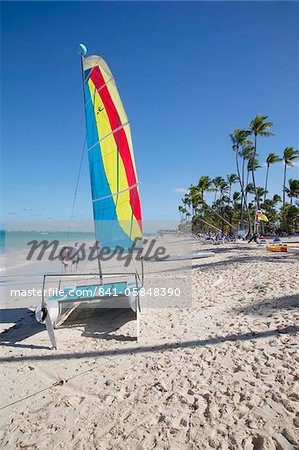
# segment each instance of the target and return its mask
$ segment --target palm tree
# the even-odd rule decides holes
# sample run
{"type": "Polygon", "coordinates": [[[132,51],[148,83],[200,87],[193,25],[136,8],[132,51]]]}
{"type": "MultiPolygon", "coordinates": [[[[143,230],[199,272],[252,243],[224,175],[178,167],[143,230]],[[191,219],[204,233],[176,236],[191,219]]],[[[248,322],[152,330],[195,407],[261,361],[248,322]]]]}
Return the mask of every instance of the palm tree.
{"type": "Polygon", "coordinates": [[[261,199],[264,195],[265,197],[265,191],[263,187],[256,187],[256,191],[255,191],[257,196],[258,196],[256,200],[258,202],[256,203],[260,202],[261,199]]]}
{"type": "MultiPolygon", "coordinates": [[[[254,152],[254,146],[252,145],[251,145],[244,147],[242,151],[243,161],[243,165],[244,167],[247,160],[246,183],[245,180],[245,174],[243,175],[244,183],[244,187],[245,189],[249,182],[249,175],[250,171],[248,167],[248,164],[250,168],[250,161],[252,160],[254,152]]],[[[243,166],[243,173],[245,171],[243,166]]],[[[258,154],[255,155],[258,156],[258,154]]]]}
{"type": "Polygon", "coordinates": [[[299,180],[297,179],[289,179],[289,185],[288,189],[286,186],[285,190],[288,196],[290,197],[291,203],[292,205],[293,198],[299,198],[299,180]]]}
{"type": "Polygon", "coordinates": [[[243,223],[244,219],[244,206],[246,202],[247,204],[246,191],[246,186],[248,185],[249,177],[249,173],[247,170],[246,183],[245,180],[245,162],[251,159],[254,152],[254,149],[252,141],[246,138],[243,145],[242,146],[241,157],[242,155],[242,183],[244,188],[244,192],[245,202],[243,197],[242,196],[241,205],[241,221],[240,219],[241,224],[243,223]]]}
{"type": "Polygon", "coordinates": [[[299,208],[294,205],[288,204],[286,204],[284,210],[283,208],[284,220],[284,227],[287,231],[291,232],[291,231],[295,230],[298,225],[299,221],[299,208]]]}
{"type": "Polygon", "coordinates": [[[189,202],[190,202],[191,210],[191,214],[193,218],[195,210],[200,203],[201,199],[201,195],[199,191],[198,190],[197,186],[191,185],[188,190],[189,202]]]}
{"type": "Polygon", "coordinates": [[[239,177],[235,174],[231,174],[227,175],[227,180],[229,187],[229,201],[231,201],[231,189],[233,184],[237,182],[238,178],[239,177]]]}
{"type": "Polygon", "coordinates": [[[285,204],[286,184],[286,175],[287,167],[293,167],[294,165],[294,161],[299,158],[299,151],[294,149],[293,147],[286,147],[284,150],[283,156],[284,166],[284,172],[283,191],[283,211],[284,209],[285,204]]]}
{"type": "Polygon", "coordinates": [[[277,155],[273,153],[270,153],[267,158],[266,161],[267,166],[265,184],[265,188],[264,201],[265,203],[266,198],[268,183],[268,178],[270,165],[271,165],[280,161],[281,161],[281,158],[277,155]]]}
{"type": "MultiPolygon", "coordinates": [[[[247,167],[247,173],[249,177],[249,173],[254,174],[257,169],[262,167],[259,164],[258,160],[256,158],[252,158],[248,160],[247,167]]],[[[259,198],[257,194],[257,188],[254,183],[254,176],[252,176],[252,183],[248,183],[246,187],[250,186],[250,190],[246,188],[246,192],[249,193],[254,194],[255,196],[256,209],[259,209],[259,198]]]]}
{"type": "Polygon", "coordinates": [[[281,202],[282,201],[280,196],[278,194],[274,194],[272,200],[273,204],[276,205],[276,204],[281,202]]]}
{"type": "Polygon", "coordinates": [[[186,220],[187,222],[187,218],[191,216],[192,215],[188,212],[186,212],[185,216],[186,214],[186,220]]]}
{"type": "Polygon", "coordinates": [[[243,129],[236,128],[233,133],[230,133],[229,135],[231,139],[233,145],[232,147],[236,157],[236,165],[238,177],[240,184],[241,190],[243,191],[244,190],[244,186],[242,182],[242,178],[241,176],[238,157],[241,156],[239,152],[239,148],[245,145],[248,136],[250,132],[247,131],[243,129]]]}
{"type": "Polygon", "coordinates": [[[240,192],[237,192],[237,191],[233,193],[233,201],[234,203],[238,202],[241,198],[241,196],[240,192]]]}
{"type": "Polygon", "coordinates": [[[206,191],[210,191],[211,189],[212,182],[209,176],[201,176],[198,183],[197,188],[201,196],[201,198],[204,202],[204,194],[206,191]]]}
{"type": "Polygon", "coordinates": [[[222,184],[224,180],[223,177],[219,176],[215,177],[212,181],[212,183],[214,186],[215,193],[214,202],[215,203],[217,198],[217,194],[221,185],[222,184]]]}
{"type": "MultiPolygon", "coordinates": [[[[256,158],[255,159],[251,158],[248,161],[247,168],[248,172],[254,172],[259,168],[261,168],[261,166],[256,158]]],[[[254,187],[253,179],[252,182],[252,183],[254,187]]]]}
{"type": "Polygon", "coordinates": [[[182,206],[178,206],[178,209],[180,217],[180,222],[182,223],[184,218],[185,210],[187,213],[187,210],[182,206]]]}
{"type": "MultiPolygon", "coordinates": [[[[235,153],[237,173],[242,195],[242,205],[243,201],[247,211],[248,219],[248,224],[249,232],[251,232],[251,224],[249,212],[247,206],[244,184],[243,179],[240,172],[239,159],[240,154],[238,149],[245,144],[248,136],[250,132],[243,129],[236,128],[233,133],[230,133],[230,137],[233,145],[232,146],[233,150],[235,153]]],[[[240,225],[242,229],[244,228],[243,215],[242,213],[241,218],[240,225]]]]}
{"type": "MultiPolygon", "coordinates": [[[[227,182],[223,179],[220,186],[220,197],[218,201],[219,202],[220,210],[220,214],[222,218],[222,222],[221,220],[222,226],[222,235],[224,231],[224,224],[225,208],[225,204],[228,204],[229,202],[229,197],[225,194],[227,194],[229,190],[229,186],[227,182]]],[[[231,231],[231,225],[230,227],[230,233],[231,231]]]]}
{"type": "Polygon", "coordinates": [[[253,183],[248,183],[246,187],[246,197],[247,195],[248,194],[255,194],[255,191],[253,183]]]}
{"type": "Polygon", "coordinates": [[[217,176],[212,180],[207,176],[201,176],[197,185],[190,186],[178,209],[181,217],[181,226],[189,229],[192,225],[195,230],[206,230],[211,227],[223,232],[226,226],[230,225],[230,232],[234,227],[246,228],[248,233],[252,232],[252,226],[257,209],[261,207],[267,210],[267,216],[269,220],[268,224],[260,223],[261,230],[265,229],[272,233],[278,226],[287,231],[297,231],[299,226],[299,180],[290,178],[286,187],[287,168],[295,166],[294,161],[299,159],[299,151],[291,147],[286,147],[281,158],[274,153],[269,153],[266,159],[265,183],[263,187],[257,187],[255,178],[257,169],[261,167],[258,160],[257,145],[258,136],[268,137],[274,135],[270,130],[273,122],[267,122],[268,116],[258,115],[250,122],[250,130],[236,128],[230,136],[232,143],[232,148],[235,154],[236,172],[226,175],[225,179],[221,176],[217,176]],[[283,190],[283,201],[277,193],[271,199],[267,191],[268,187],[270,166],[280,161],[284,161],[283,190]],[[210,206],[204,198],[207,191],[215,191],[214,201],[210,206]],[[240,192],[234,192],[233,185],[237,180],[240,185],[240,192]],[[244,226],[244,217],[247,212],[248,227],[244,226]],[[254,143],[248,139],[249,134],[254,134],[254,143]],[[288,204],[286,195],[290,198],[288,204]]]}
{"type": "Polygon", "coordinates": [[[227,182],[223,179],[220,185],[220,197],[222,200],[225,196],[226,197],[228,202],[229,198],[230,197],[228,197],[223,194],[227,194],[229,191],[229,186],[227,182]]]}
{"type": "MultiPolygon", "coordinates": [[[[273,122],[267,121],[268,116],[266,116],[258,114],[250,123],[249,127],[251,132],[254,136],[254,148],[253,159],[257,158],[256,157],[257,149],[257,136],[269,137],[273,135],[274,134],[268,130],[273,126],[273,122]]],[[[256,192],[256,186],[254,170],[252,168],[252,178],[255,190],[256,192]]],[[[259,210],[259,202],[257,202],[257,207],[259,210]]],[[[256,194],[256,198],[258,198],[257,193],[256,194]]]]}
{"type": "Polygon", "coordinates": [[[189,193],[186,193],[184,197],[184,199],[182,199],[182,202],[185,207],[186,207],[186,206],[190,208],[191,205],[191,201],[189,193]]]}
{"type": "MultiPolygon", "coordinates": [[[[245,184],[245,162],[253,158],[254,151],[254,147],[251,140],[246,139],[246,140],[243,146],[242,145],[242,150],[241,154],[242,158],[242,176],[244,188],[248,183],[248,175],[247,177],[247,181],[245,184]]],[[[255,155],[258,156],[258,154],[255,155]]]]}

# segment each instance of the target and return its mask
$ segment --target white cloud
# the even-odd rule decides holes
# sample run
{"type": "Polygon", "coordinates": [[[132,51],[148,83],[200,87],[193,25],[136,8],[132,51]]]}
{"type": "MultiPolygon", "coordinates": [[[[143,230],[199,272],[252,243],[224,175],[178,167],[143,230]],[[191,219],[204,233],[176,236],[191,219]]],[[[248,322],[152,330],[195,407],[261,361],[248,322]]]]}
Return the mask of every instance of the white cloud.
{"type": "Polygon", "coordinates": [[[175,188],[174,187],[173,192],[178,193],[186,193],[187,191],[187,189],[185,188],[175,188]]]}

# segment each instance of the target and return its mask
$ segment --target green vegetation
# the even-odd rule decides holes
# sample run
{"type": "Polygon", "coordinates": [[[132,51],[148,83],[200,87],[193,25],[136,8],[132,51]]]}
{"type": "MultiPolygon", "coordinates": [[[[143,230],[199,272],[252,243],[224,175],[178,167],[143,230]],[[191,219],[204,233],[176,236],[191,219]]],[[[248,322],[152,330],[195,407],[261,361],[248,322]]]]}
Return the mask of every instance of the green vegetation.
{"type": "Polygon", "coordinates": [[[200,177],[197,185],[190,186],[178,209],[180,214],[182,224],[186,226],[192,225],[193,231],[219,230],[232,233],[238,229],[251,233],[259,227],[259,231],[271,233],[277,231],[291,233],[299,229],[299,180],[292,178],[287,181],[287,174],[288,168],[293,167],[295,162],[299,157],[299,151],[291,147],[286,147],[280,156],[274,153],[269,153],[263,166],[259,163],[257,149],[261,147],[260,138],[269,138],[274,135],[271,130],[273,125],[266,116],[258,114],[250,123],[248,129],[237,128],[229,135],[232,145],[232,149],[235,155],[235,165],[236,173],[227,174],[226,178],[218,176],[213,179],[206,175],[200,177]],[[271,166],[279,162],[283,162],[283,184],[281,193],[274,194],[272,198],[268,198],[268,182],[271,175],[271,166]],[[265,170],[265,178],[264,187],[257,186],[255,174],[258,170],[265,170]],[[255,221],[256,211],[261,209],[265,210],[269,221],[259,223],[255,221]],[[205,201],[206,192],[214,192],[214,198],[211,206],[205,201]],[[232,188],[238,183],[239,191],[232,188]]]}

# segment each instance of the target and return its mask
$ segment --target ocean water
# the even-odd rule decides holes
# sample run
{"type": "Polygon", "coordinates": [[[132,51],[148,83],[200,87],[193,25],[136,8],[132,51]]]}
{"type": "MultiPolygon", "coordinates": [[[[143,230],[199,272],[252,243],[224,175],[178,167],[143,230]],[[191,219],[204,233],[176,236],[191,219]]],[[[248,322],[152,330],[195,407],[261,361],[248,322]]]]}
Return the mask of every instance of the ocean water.
{"type": "Polygon", "coordinates": [[[3,253],[4,253],[5,247],[5,232],[2,230],[0,230],[0,254],[3,253]]]}
{"type": "Polygon", "coordinates": [[[47,232],[29,231],[5,231],[1,230],[0,233],[0,253],[5,254],[12,252],[29,250],[31,245],[27,245],[32,241],[36,240],[39,242],[43,240],[51,241],[55,240],[59,241],[59,245],[68,245],[73,246],[77,242],[81,243],[86,242],[90,242],[95,241],[95,237],[94,233],[90,232],[69,232],[71,233],[60,231],[55,232],[51,231],[47,232]]]}
{"type": "MultiPolygon", "coordinates": [[[[27,260],[27,257],[32,245],[30,241],[36,241],[39,243],[44,240],[51,242],[57,240],[59,247],[66,245],[73,246],[77,241],[80,245],[84,243],[93,245],[95,241],[95,235],[91,232],[67,232],[59,231],[55,232],[51,231],[47,232],[33,231],[6,231],[0,230],[0,275],[2,276],[12,270],[14,271],[20,269],[22,270],[26,267],[32,266],[36,260],[34,257],[32,260],[27,260]]],[[[42,263],[47,262],[47,257],[38,263],[38,270],[41,270],[42,263]]],[[[57,267],[60,263],[56,263],[57,267]]],[[[51,270],[51,268],[46,270],[51,270]]]]}
{"type": "MultiPolygon", "coordinates": [[[[0,274],[6,273],[11,270],[22,268],[36,263],[36,258],[39,252],[36,252],[34,257],[28,260],[27,259],[30,250],[33,245],[29,242],[36,241],[39,243],[45,240],[49,242],[58,241],[59,248],[65,245],[73,247],[76,242],[78,242],[79,246],[84,243],[87,252],[88,247],[93,246],[96,240],[94,232],[80,232],[74,231],[70,232],[60,231],[50,231],[46,232],[36,231],[7,231],[0,230],[0,274]]],[[[47,252],[39,264],[39,270],[42,270],[42,263],[47,262],[47,252]]],[[[62,264],[56,261],[56,265],[62,264]]],[[[46,271],[51,270],[51,268],[47,268],[46,271]]],[[[54,267],[53,271],[57,271],[54,267]]]]}

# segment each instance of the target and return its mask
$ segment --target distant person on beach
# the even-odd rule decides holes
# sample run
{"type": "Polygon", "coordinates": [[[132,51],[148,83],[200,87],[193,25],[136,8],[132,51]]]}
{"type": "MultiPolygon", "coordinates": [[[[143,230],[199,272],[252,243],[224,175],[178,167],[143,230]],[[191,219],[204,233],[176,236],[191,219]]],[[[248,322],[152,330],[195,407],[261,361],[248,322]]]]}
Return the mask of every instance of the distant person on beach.
{"type": "Polygon", "coordinates": [[[222,239],[222,234],[219,232],[217,232],[215,236],[215,242],[216,244],[220,244],[220,242],[222,239]]]}
{"type": "Polygon", "coordinates": [[[253,241],[258,244],[259,244],[259,240],[258,239],[259,235],[256,231],[249,240],[248,243],[251,243],[253,241]]]}
{"type": "Polygon", "coordinates": [[[63,266],[63,272],[66,273],[67,271],[68,266],[70,262],[70,249],[67,247],[66,247],[62,249],[59,256],[63,266]]]}
{"type": "Polygon", "coordinates": [[[75,272],[76,272],[78,268],[78,264],[80,259],[79,252],[79,243],[75,243],[75,245],[72,249],[70,254],[70,258],[72,263],[71,268],[71,272],[72,270],[72,266],[74,266],[75,272]]]}

